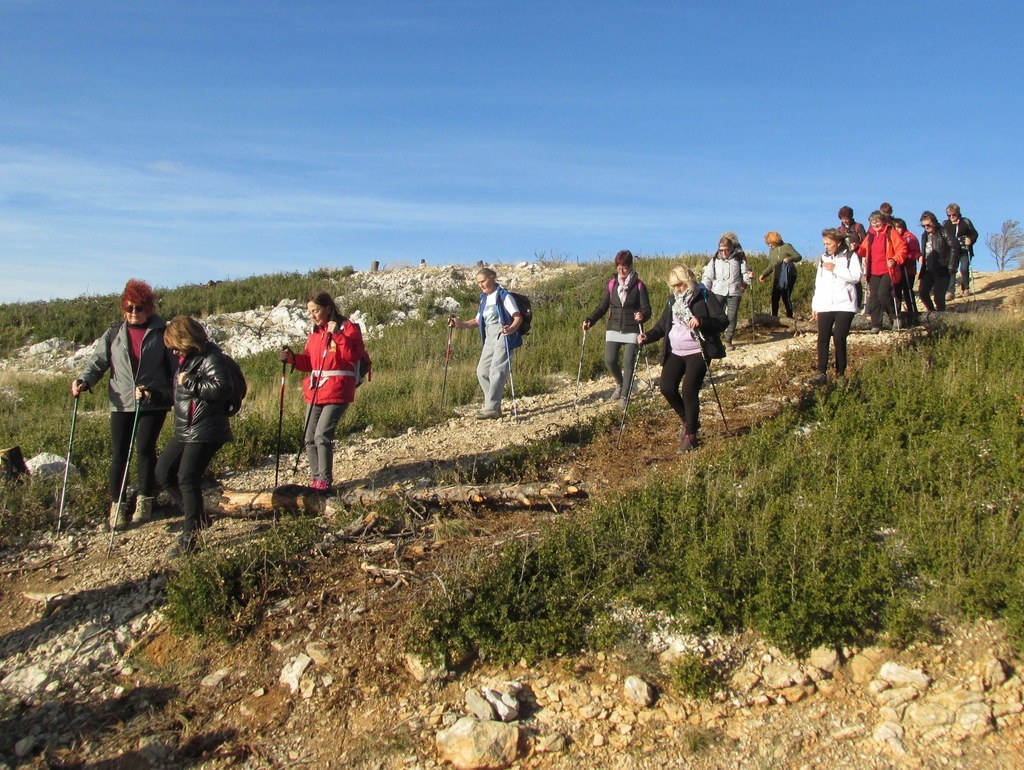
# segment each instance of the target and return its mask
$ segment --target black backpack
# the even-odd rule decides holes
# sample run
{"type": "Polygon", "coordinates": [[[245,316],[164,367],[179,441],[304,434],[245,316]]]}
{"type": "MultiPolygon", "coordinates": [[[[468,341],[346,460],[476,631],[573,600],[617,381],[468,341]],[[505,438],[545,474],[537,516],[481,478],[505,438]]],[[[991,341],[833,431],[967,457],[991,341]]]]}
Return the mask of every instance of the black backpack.
{"type": "Polygon", "coordinates": [[[532,305],[531,300],[526,296],[522,294],[505,290],[507,294],[513,298],[518,308],[522,318],[518,331],[520,335],[525,336],[529,334],[531,327],[533,318],[532,305]]]}
{"type": "Polygon", "coordinates": [[[240,411],[243,400],[247,394],[247,384],[243,373],[238,363],[228,354],[221,352],[220,354],[229,372],[232,385],[231,395],[225,401],[225,410],[229,416],[233,416],[240,411]]]}

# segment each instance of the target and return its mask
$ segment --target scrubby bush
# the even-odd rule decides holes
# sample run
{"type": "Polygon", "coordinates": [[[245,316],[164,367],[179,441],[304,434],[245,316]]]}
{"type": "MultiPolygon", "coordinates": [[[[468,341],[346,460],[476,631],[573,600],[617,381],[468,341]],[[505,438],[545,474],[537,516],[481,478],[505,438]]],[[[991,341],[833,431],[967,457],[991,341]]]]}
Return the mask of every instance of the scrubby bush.
{"type": "Polygon", "coordinates": [[[168,580],[166,614],[174,630],[183,633],[215,636],[228,639],[240,636],[260,619],[267,603],[279,592],[285,591],[300,572],[301,559],[317,539],[318,531],[309,519],[295,519],[279,525],[260,537],[235,550],[224,552],[210,550],[186,559],[179,570],[168,580]]]}
{"type": "Polygon", "coordinates": [[[951,328],[866,368],[851,383],[810,398],[729,445],[728,454],[702,454],[680,471],[599,505],[585,515],[557,523],[529,544],[517,540],[454,579],[455,584],[425,607],[411,641],[423,649],[450,654],[469,649],[504,660],[576,651],[600,636],[586,633],[614,602],[624,601],[673,614],[684,629],[728,631],[752,627],[788,650],[800,652],[819,644],[863,641],[888,632],[906,639],[911,617],[928,618],[933,608],[968,617],[1004,617],[1019,636],[1024,615],[1024,591],[1021,587],[1024,540],[1021,536],[1022,436],[1017,390],[1024,364],[1024,338],[1018,325],[1005,322],[951,328]]]}

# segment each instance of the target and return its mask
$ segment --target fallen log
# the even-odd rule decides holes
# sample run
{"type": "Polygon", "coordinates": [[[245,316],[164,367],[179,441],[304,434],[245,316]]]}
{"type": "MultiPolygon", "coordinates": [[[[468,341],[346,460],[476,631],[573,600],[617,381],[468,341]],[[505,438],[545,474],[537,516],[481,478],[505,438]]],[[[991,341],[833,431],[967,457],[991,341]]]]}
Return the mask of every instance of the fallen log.
{"type": "Polygon", "coordinates": [[[411,582],[420,582],[420,579],[413,571],[381,567],[364,562],[361,565],[361,570],[367,574],[370,578],[378,582],[390,585],[394,585],[398,584],[408,588],[411,582]]]}
{"type": "Polygon", "coordinates": [[[329,495],[300,485],[285,485],[270,491],[251,492],[225,489],[221,491],[220,514],[232,517],[245,517],[276,510],[315,514],[328,514],[341,508],[359,506],[370,507],[388,499],[403,499],[423,505],[439,506],[457,504],[483,505],[488,504],[512,504],[522,507],[554,507],[586,494],[585,485],[549,482],[541,483],[508,485],[496,484],[471,486],[462,485],[409,489],[396,485],[378,489],[341,489],[329,495]]]}

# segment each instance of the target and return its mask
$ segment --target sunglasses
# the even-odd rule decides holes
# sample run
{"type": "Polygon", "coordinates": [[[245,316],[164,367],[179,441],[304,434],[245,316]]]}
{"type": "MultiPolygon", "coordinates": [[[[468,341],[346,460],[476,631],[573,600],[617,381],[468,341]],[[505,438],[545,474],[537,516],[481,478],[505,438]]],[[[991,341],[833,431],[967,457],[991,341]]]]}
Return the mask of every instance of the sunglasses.
{"type": "Polygon", "coordinates": [[[146,307],[139,305],[128,305],[123,307],[123,312],[128,313],[137,313],[146,312],[146,307]]]}

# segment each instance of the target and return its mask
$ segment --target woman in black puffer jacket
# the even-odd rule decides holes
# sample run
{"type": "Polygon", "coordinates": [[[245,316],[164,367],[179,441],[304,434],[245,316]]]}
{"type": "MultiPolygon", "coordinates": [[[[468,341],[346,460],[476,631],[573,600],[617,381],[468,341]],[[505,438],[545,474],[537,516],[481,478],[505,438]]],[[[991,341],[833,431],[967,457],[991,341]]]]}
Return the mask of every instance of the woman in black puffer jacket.
{"type": "Polygon", "coordinates": [[[621,399],[625,403],[631,391],[638,347],[637,338],[643,325],[652,315],[647,289],[633,268],[633,254],[627,250],[621,250],[615,257],[616,275],[610,280],[598,305],[582,324],[584,332],[592,327],[607,312],[609,316],[605,338],[605,364],[615,383],[612,399],[621,399]],[[624,348],[623,363],[619,365],[619,354],[624,348]]]}
{"type": "Polygon", "coordinates": [[[700,426],[699,411],[699,392],[707,373],[710,360],[723,358],[727,355],[720,336],[729,325],[728,317],[713,294],[697,281],[694,272],[688,266],[678,265],[670,270],[667,281],[672,293],[658,323],[653,326],[648,333],[639,335],[640,345],[648,344],[664,338],[660,391],[681,421],[679,452],[686,452],[698,448],[697,434],[700,426]]]}
{"type": "Polygon", "coordinates": [[[178,359],[178,369],[173,381],[173,393],[160,393],[140,388],[140,397],[158,402],[173,402],[174,435],[159,457],[156,470],[157,480],[179,505],[184,515],[183,531],[170,555],[177,556],[193,552],[198,546],[197,535],[209,522],[204,510],[201,485],[202,477],[217,451],[233,438],[228,410],[228,404],[233,392],[233,382],[229,366],[219,348],[208,340],[205,329],[194,319],[178,315],[168,325],[164,335],[164,344],[178,359]]]}

